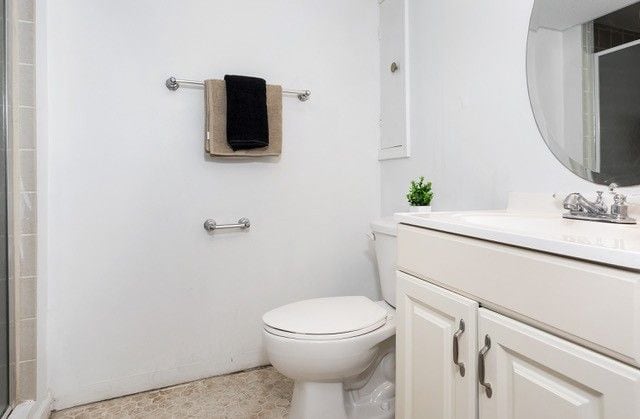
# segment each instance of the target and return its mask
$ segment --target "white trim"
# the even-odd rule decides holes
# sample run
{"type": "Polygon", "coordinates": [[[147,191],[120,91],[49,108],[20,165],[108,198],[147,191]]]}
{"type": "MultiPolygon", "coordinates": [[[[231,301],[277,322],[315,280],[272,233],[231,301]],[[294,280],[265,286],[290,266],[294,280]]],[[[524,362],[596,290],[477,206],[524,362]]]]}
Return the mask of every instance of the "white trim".
{"type": "Polygon", "coordinates": [[[35,401],[31,400],[27,400],[20,403],[13,409],[9,415],[8,419],[29,419],[31,410],[34,405],[35,405],[35,401]]]}
{"type": "Polygon", "coordinates": [[[270,364],[263,348],[240,354],[230,362],[226,360],[222,361],[211,358],[192,364],[174,367],[170,369],[152,371],[110,379],[72,388],[67,391],[54,390],[54,398],[52,410],[60,410],[81,405],[158,389],[216,376],[225,375],[231,373],[270,364]]]}
{"type": "Polygon", "coordinates": [[[53,399],[51,395],[52,394],[48,394],[46,398],[40,401],[36,401],[29,412],[28,419],[48,419],[50,416],[52,411],[53,399]]]}
{"type": "Polygon", "coordinates": [[[34,4],[35,12],[35,64],[36,125],[37,193],[37,269],[38,275],[36,291],[37,295],[37,306],[36,369],[36,400],[49,400],[51,405],[51,397],[49,393],[49,369],[47,356],[48,336],[48,246],[48,197],[49,183],[48,164],[49,160],[48,113],[49,106],[48,85],[47,13],[48,1],[44,0],[35,0],[34,4]]]}
{"type": "Polygon", "coordinates": [[[379,151],[378,156],[378,160],[388,160],[393,159],[406,158],[410,156],[408,145],[408,138],[406,138],[407,144],[381,149],[379,151]]]}
{"type": "Polygon", "coordinates": [[[405,142],[403,147],[404,155],[401,157],[410,157],[411,121],[411,86],[410,45],[410,4],[408,0],[404,0],[404,23],[403,27],[404,31],[404,72],[405,76],[404,83],[405,109],[405,142]]]}
{"type": "MultiPolygon", "coordinates": [[[[391,147],[383,148],[379,146],[378,161],[405,158],[410,157],[410,143],[411,133],[410,124],[411,118],[410,114],[411,108],[410,100],[411,100],[410,87],[410,35],[409,20],[410,22],[409,9],[410,5],[408,0],[397,0],[402,2],[403,6],[403,43],[404,55],[401,64],[401,71],[403,71],[404,81],[403,81],[404,111],[404,137],[402,143],[391,147]]],[[[385,0],[379,0],[377,4],[381,5],[385,0]]],[[[382,137],[380,136],[379,140],[381,144],[382,137]]],[[[378,32],[380,38],[380,26],[378,32]]]]}
{"type": "Polygon", "coordinates": [[[594,102],[593,106],[595,119],[595,125],[594,129],[595,133],[595,166],[594,171],[599,172],[601,167],[601,155],[600,151],[601,139],[601,134],[600,130],[601,126],[600,111],[600,85],[599,62],[600,58],[606,55],[640,45],[640,39],[638,40],[619,45],[615,47],[595,53],[594,56],[594,81],[593,85],[594,93],[594,102]]]}
{"type": "Polygon", "coordinates": [[[601,154],[600,111],[600,97],[599,64],[600,55],[595,54],[594,58],[593,75],[594,73],[593,88],[593,92],[594,130],[594,156],[593,160],[594,166],[593,171],[600,172],[601,164],[601,154]]]}
{"type": "Polygon", "coordinates": [[[9,417],[13,410],[11,406],[9,405],[4,412],[1,418],[1,419],[5,419],[9,418],[9,417]]]}
{"type": "Polygon", "coordinates": [[[640,44],[640,39],[638,40],[632,41],[624,44],[618,45],[618,46],[595,53],[596,58],[597,57],[622,50],[636,45],[640,44]]]}
{"type": "Polygon", "coordinates": [[[7,419],[48,419],[52,410],[52,398],[49,393],[46,398],[39,401],[29,400],[22,402],[13,409],[7,419]]]}

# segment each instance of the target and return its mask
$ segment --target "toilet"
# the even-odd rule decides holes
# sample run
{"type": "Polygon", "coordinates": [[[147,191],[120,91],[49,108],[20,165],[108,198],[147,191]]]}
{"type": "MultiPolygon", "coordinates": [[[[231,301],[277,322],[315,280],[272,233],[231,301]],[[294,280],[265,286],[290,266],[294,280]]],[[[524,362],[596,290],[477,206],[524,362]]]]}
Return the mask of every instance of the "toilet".
{"type": "Polygon", "coordinates": [[[291,303],[267,312],[263,317],[264,328],[263,335],[268,357],[272,365],[282,374],[294,380],[294,390],[289,415],[289,419],[358,419],[371,418],[390,419],[394,417],[395,379],[395,293],[396,223],[389,217],[371,223],[383,301],[375,302],[364,296],[348,296],[312,299],[291,303]]]}

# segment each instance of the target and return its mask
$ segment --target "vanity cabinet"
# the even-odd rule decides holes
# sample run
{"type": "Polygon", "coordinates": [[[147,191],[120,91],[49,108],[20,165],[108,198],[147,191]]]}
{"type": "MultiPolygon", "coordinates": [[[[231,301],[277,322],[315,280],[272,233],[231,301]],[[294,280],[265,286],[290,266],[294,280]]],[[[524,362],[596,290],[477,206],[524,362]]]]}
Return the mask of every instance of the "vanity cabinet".
{"type": "Polygon", "coordinates": [[[396,418],[419,419],[538,419],[547,418],[570,419],[640,419],[640,370],[629,366],[545,332],[484,308],[479,308],[479,303],[399,271],[397,292],[397,327],[396,418]]]}
{"type": "Polygon", "coordinates": [[[637,325],[640,318],[638,309],[637,273],[427,229],[400,226],[398,239],[397,326],[396,417],[400,419],[640,419],[640,370],[638,366],[637,325]],[[583,287],[574,292],[574,300],[570,300],[575,283],[583,287]],[[464,364],[464,377],[461,372],[460,364],[464,364]]]}

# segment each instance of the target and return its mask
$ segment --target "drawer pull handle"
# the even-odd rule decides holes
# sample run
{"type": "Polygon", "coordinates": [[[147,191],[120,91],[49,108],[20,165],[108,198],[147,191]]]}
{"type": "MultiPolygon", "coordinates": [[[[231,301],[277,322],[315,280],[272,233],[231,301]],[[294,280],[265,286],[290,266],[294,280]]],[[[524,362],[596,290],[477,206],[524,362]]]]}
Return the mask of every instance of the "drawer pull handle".
{"type": "Polygon", "coordinates": [[[459,324],[459,328],[453,336],[453,363],[458,366],[461,377],[465,377],[465,366],[463,362],[459,362],[459,341],[461,337],[465,330],[465,322],[461,319],[459,324]]]}
{"type": "Polygon", "coordinates": [[[478,360],[478,377],[480,385],[484,387],[487,398],[492,398],[492,388],[490,383],[485,382],[485,359],[487,353],[491,347],[491,341],[489,335],[485,335],[485,343],[484,347],[480,350],[478,360]]]}

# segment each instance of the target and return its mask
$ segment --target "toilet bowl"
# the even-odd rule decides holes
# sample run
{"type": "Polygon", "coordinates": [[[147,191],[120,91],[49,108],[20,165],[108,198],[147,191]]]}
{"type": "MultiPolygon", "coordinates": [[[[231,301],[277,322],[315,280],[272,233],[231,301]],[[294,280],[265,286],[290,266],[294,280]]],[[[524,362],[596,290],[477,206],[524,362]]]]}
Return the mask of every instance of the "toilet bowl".
{"type": "Polygon", "coordinates": [[[352,296],[321,298],[294,302],[267,312],[263,317],[264,328],[263,335],[267,354],[272,365],[282,374],[294,380],[294,391],[289,414],[290,419],[318,419],[323,418],[350,419],[371,418],[390,419],[394,417],[395,377],[395,223],[388,218],[371,223],[376,251],[379,276],[384,301],[375,302],[363,296],[352,296]]]}

